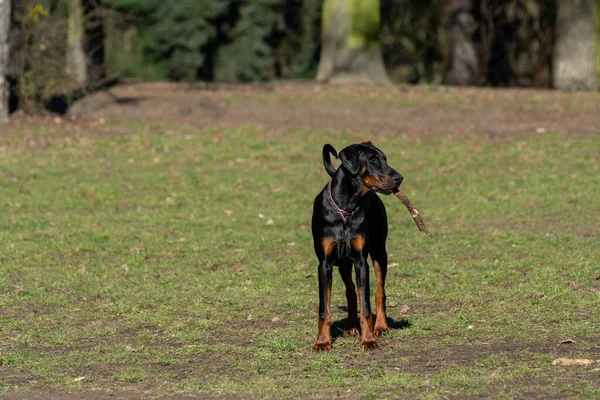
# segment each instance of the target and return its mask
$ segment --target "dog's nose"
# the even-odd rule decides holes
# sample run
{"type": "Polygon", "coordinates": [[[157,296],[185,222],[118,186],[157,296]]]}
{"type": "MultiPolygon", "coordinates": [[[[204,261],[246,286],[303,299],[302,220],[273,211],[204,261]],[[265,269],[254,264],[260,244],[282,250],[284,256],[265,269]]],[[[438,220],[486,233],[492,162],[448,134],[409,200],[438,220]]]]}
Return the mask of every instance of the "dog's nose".
{"type": "Polygon", "coordinates": [[[398,173],[399,174],[394,175],[393,179],[395,183],[399,186],[402,182],[403,181],[403,177],[402,175],[398,173]]]}

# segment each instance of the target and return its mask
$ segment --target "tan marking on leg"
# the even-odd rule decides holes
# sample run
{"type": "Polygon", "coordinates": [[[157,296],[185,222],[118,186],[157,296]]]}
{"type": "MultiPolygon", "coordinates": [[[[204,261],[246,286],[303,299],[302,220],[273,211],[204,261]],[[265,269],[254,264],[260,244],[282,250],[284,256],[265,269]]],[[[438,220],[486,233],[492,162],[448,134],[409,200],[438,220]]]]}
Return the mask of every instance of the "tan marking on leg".
{"type": "Polygon", "coordinates": [[[358,296],[360,307],[360,317],[361,339],[361,346],[363,350],[372,350],[378,348],[377,340],[373,332],[373,328],[372,313],[367,319],[365,316],[363,311],[362,300],[362,290],[359,284],[358,287],[358,296]]]}
{"type": "Polygon", "coordinates": [[[319,352],[324,351],[331,351],[331,315],[330,311],[331,295],[331,285],[328,286],[327,293],[327,299],[326,316],[323,320],[319,315],[318,320],[318,336],[316,341],[313,347],[313,351],[319,352]]]}
{"type": "Polygon", "coordinates": [[[335,247],[336,247],[337,243],[338,242],[331,238],[326,238],[322,239],[322,246],[325,253],[325,255],[329,256],[332,252],[335,247]]]}
{"type": "Polygon", "coordinates": [[[362,251],[365,245],[366,240],[364,235],[352,239],[351,242],[352,248],[357,251],[360,252],[362,251]]]}

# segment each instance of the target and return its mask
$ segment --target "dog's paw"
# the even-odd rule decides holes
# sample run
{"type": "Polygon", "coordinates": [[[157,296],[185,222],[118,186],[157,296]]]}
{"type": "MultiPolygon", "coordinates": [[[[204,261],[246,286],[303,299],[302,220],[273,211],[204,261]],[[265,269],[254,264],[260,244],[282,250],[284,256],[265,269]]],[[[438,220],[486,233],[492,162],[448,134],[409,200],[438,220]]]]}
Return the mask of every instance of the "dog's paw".
{"type": "Polygon", "coordinates": [[[344,337],[354,337],[358,335],[359,333],[359,329],[355,327],[347,329],[344,332],[344,337]]]}
{"type": "Polygon", "coordinates": [[[366,351],[370,350],[374,350],[378,348],[378,344],[376,338],[374,337],[366,337],[368,338],[364,338],[361,340],[361,344],[362,350],[366,351]]]}
{"type": "Polygon", "coordinates": [[[389,333],[390,329],[387,325],[383,326],[378,326],[376,325],[374,329],[374,334],[375,336],[380,337],[384,335],[385,334],[389,333]]]}
{"type": "Polygon", "coordinates": [[[332,347],[331,345],[331,341],[321,341],[317,340],[313,347],[313,351],[316,352],[327,352],[331,351],[332,347]]]}

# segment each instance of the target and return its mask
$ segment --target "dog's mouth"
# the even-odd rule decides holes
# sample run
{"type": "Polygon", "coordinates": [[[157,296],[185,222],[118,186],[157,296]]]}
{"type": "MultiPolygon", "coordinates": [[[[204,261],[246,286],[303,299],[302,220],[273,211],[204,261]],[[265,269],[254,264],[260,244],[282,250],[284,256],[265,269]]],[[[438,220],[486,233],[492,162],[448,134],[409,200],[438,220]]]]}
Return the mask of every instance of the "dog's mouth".
{"type": "Polygon", "coordinates": [[[402,180],[402,176],[398,174],[393,176],[380,176],[374,175],[363,177],[363,184],[371,190],[381,194],[388,195],[397,192],[402,180]]]}
{"type": "Polygon", "coordinates": [[[388,195],[396,192],[397,190],[398,192],[399,184],[398,186],[391,188],[384,188],[376,186],[372,186],[369,188],[374,191],[381,194],[388,195]]]}

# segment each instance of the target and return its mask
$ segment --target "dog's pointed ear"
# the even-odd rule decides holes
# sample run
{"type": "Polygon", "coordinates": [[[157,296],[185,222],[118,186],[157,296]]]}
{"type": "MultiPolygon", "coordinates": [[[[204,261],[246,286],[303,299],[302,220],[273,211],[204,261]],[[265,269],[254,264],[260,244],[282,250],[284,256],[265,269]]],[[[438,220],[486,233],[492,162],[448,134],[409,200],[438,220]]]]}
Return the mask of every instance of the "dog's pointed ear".
{"type": "Polygon", "coordinates": [[[340,151],[339,156],[340,161],[341,160],[342,164],[352,175],[356,175],[359,170],[359,145],[352,145],[347,147],[340,151]]]}
{"type": "Polygon", "coordinates": [[[333,177],[336,171],[335,167],[332,165],[330,155],[331,153],[335,158],[339,158],[337,152],[334,147],[329,144],[327,144],[323,147],[322,154],[323,160],[323,164],[328,174],[332,177],[333,177]]]}

